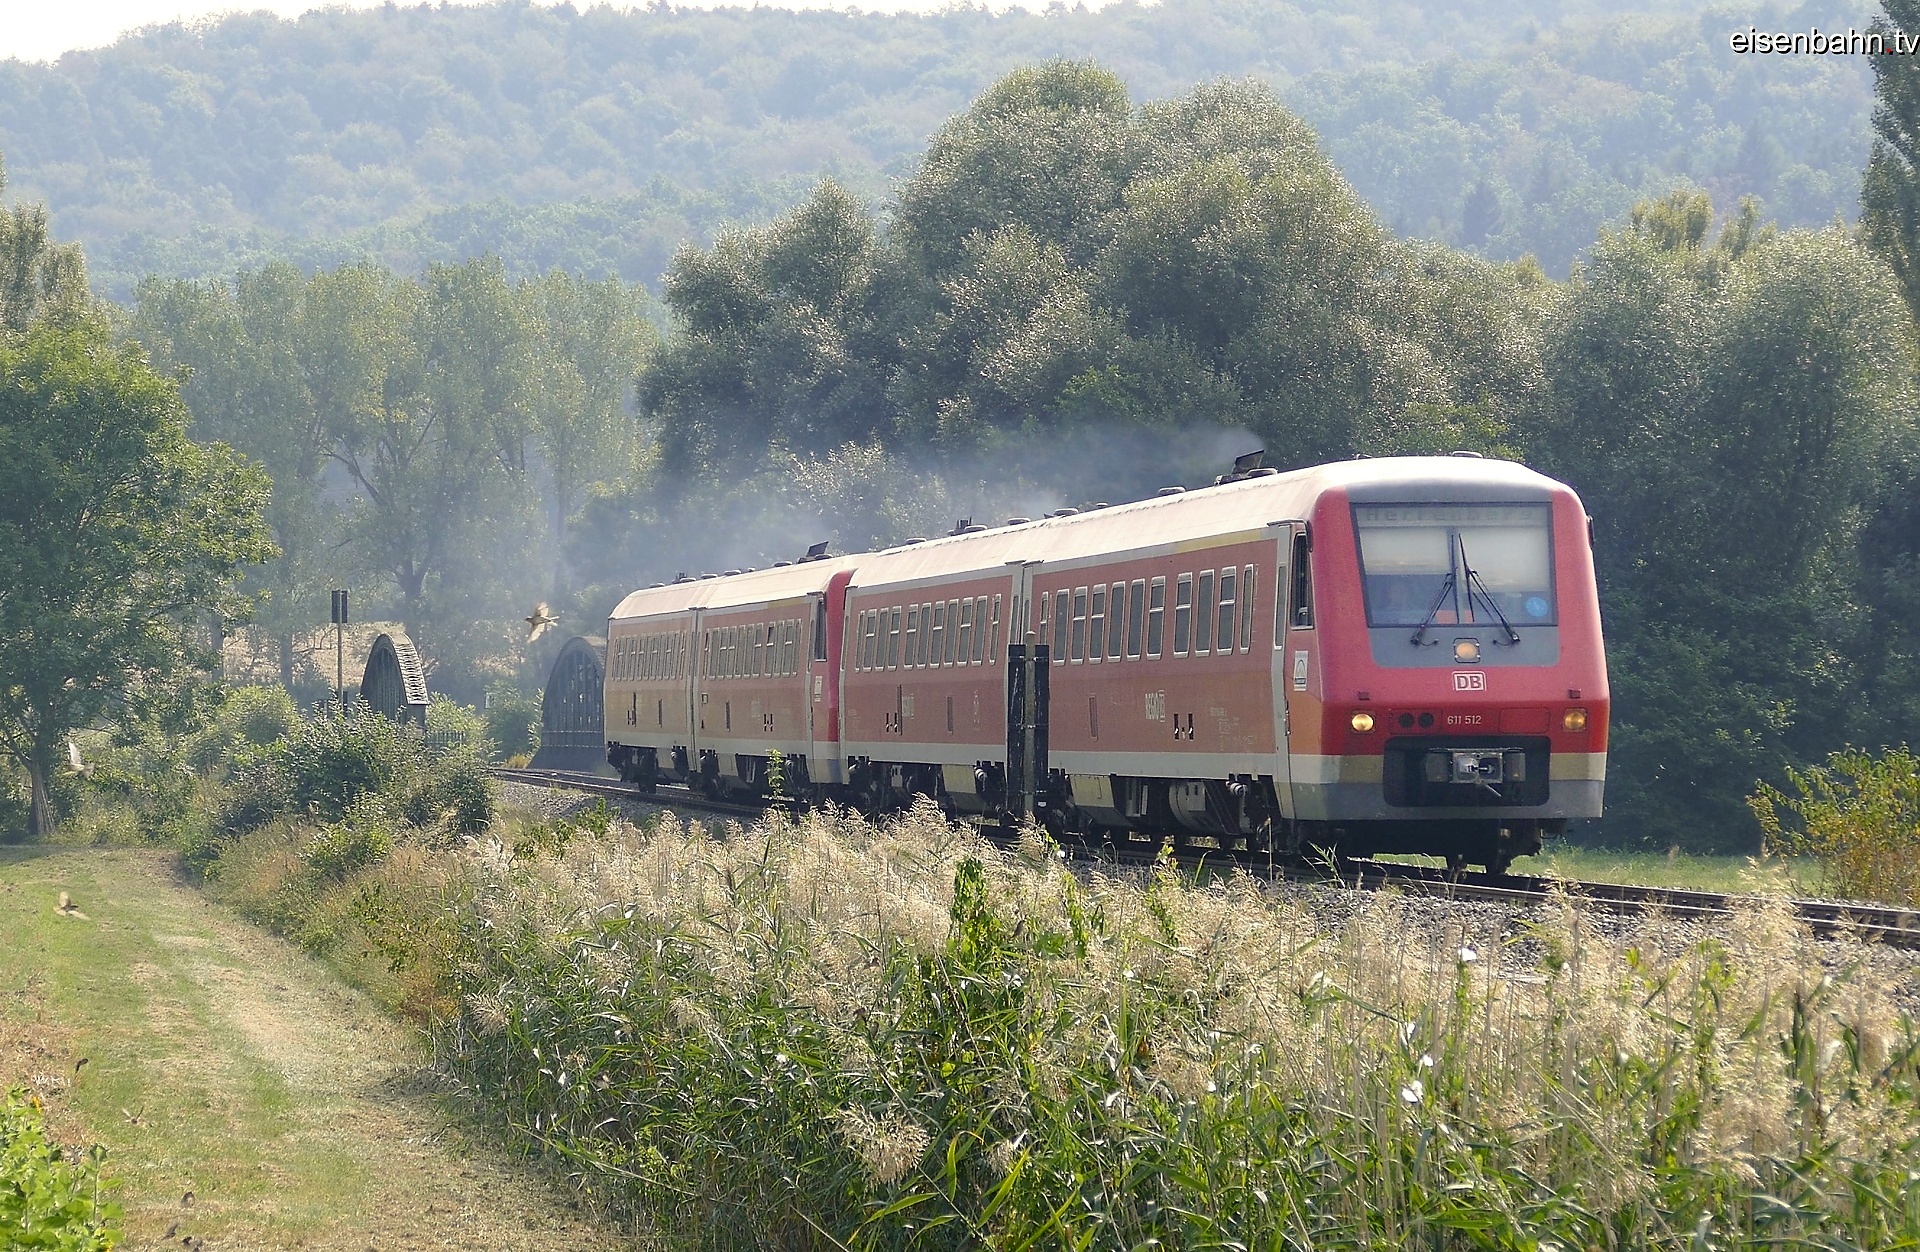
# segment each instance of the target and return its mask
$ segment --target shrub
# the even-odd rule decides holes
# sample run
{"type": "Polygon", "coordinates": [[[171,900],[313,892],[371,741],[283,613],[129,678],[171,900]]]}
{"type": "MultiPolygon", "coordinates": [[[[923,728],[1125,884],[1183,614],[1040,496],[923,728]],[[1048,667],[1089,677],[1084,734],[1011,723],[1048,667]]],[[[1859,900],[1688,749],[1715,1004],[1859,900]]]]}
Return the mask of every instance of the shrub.
{"type": "Polygon", "coordinates": [[[303,853],[304,860],[319,874],[336,881],[343,880],[354,872],[383,860],[391,853],[395,843],[393,823],[376,801],[363,801],[355,807],[345,820],[321,827],[310,839],[303,853]]]}
{"type": "Polygon", "coordinates": [[[278,686],[244,686],[230,690],[210,724],[190,741],[187,747],[187,760],[194,769],[204,774],[232,761],[237,753],[248,747],[261,747],[290,736],[299,720],[299,713],[290,695],[278,686]]]}
{"type": "Polygon", "coordinates": [[[320,713],[300,718],[290,735],[261,750],[259,757],[245,760],[246,769],[258,765],[283,771],[290,810],[311,813],[325,821],[338,821],[359,799],[409,781],[422,766],[422,752],[416,735],[364,705],[355,705],[344,717],[320,713]]]}
{"type": "Polygon", "coordinates": [[[541,720],[541,697],[524,695],[509,685],[500,684],[489,690],[484,717],[487,736],[509,761],[523,753],[529,756],[538,749],[541,720]]]}
{"type": "Polygon", "coordinates": [[[7,1249],[42,1249],[54,1252],[104,1252],[113,1247],[117,1237],[118,1207],[104,1200],[99,1168],[105,1152],[96,1146],[78,1160],[69,1160],[65,1152],[47,1139],[37,1103],[23,1089],[13,1089],[0,1098],[0,1240],[7,1249]]]}
{"type": "Polygon", "coordinates": [[[1920,904],[1920,760],[1905,745],[1885,750],[1880,756],[1852,748],[1832,754],[1826,766],[1804,771],[1788,770],[1795,796],[1763,783],[1749,802],[1760,822],[1768,850],[1816,858],[1830,890],[1840,896],[1909,904],[1920,904]]]}
{"type": "Polygon", "coordinates": [[[491,760],[497,753],[497,745],[488,737],[486,724],[477,710],[444,697],[434,699],[428,708],[425,741],[436,754],[470,754],[491,760]]]}
{"type": "Polygon", "coordinates": [[[495,796],[494,785],[484,762],[470,751],[445,756],[422,774],[405,801],[403,814],[409,823],[418,827],[428,827],[444,822],[449,830],[460,835],[476,835],[487,829],[493,818],[495,796]]]}

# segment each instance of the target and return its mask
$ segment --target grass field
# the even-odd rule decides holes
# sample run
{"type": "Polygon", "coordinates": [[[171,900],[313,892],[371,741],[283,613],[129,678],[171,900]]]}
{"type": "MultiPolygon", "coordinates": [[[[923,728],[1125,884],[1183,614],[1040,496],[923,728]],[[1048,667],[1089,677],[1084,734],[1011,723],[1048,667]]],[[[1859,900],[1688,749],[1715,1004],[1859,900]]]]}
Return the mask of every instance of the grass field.
{"type": "Polygon", "coordinates": [[[563,1198],[526,1179],[499,1151],[473,1142],[421,1078],[425,1054],[417,1037],[296,950],[222,910],[176,878],[171,853],[32,846],[0,849],[0,1084],[25,1085],[42,1096],[56,1138],[107,1147],[106,1174],[117,1181],[130,1247],[156,1247],[191,1235],[219,1248],[485,1247],[531,1249],[602,1247],[621,1242],[584,1224],[563,1198]],[[57,909],[63,891],[73,908],[57,909]]]}
{"type": "Polygon", "coordinates": [[[1706,891],[1780,893],[1804,897],[1820,894],[1822,886],[1820,866],[1808,860],[1701,855],[1679,852],[1665,854],[1615,851],[1560,843],[1549,846],[1542,856],[1518,860],[1514,872],[1547,875],[1575,880],[1653,886],[1706,891]]]}

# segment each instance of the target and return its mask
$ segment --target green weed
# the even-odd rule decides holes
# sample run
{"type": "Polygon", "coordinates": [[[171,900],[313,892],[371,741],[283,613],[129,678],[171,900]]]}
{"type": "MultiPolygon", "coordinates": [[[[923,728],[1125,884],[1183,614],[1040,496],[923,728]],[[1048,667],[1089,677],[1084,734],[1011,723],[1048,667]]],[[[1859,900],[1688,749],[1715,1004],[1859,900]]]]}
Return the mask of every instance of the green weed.
{"type": "Polygon", "coordinates": [[[0,1247],[24,1250],[44,1249],[48,1252],[104,1252],[114,1246],[120,1214],[118,1207],[105,1197],[100,1172],[104,1151],[96,1146],[75,1159],[47,1139],[38,1104],[24,1089],[14,1089],[0,1097],[0,1247]]]}

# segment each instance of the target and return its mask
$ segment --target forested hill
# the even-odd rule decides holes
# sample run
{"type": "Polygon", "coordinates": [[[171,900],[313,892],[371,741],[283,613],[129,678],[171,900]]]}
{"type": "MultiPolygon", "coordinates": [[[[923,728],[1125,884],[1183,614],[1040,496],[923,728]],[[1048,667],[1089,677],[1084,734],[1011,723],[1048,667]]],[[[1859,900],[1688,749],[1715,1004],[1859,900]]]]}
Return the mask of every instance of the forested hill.
{"type": "Polygon", "coordinates": [[[369,255],[401,268],[493,250],[517,271],[563,266],[653,283],[680,239],[709,237],[723,223],[767,220],[826,173],[877,205],[915,161],[927,134],[1010,66],[1064,56],[1093,58],[1118,72],[1138,99],[1170,97],[1215,76],[1258,75],[1314,125],[1333,160],[1393,229],[1510,258],[1532,251],[1555,274],[1638,198],[1686,180],[1728,206],[1750,193],[1787,226],[1853,216],[1867,141],[1870,76],[1863,57],[1735,57],[1725,35],[1737,26],[1865,25],[1871,8],[1858,2],[1829,11],[1661,4],[1447,0],[1416,5],[1384,0],[1166,0],[1150,7],[1125,0],[1102,9],[996,13],[965,7],[925,16],[779,10],[551,9],[526,4],[317,12],[292,22],[257,13],[195,27],[163,26],[51,65],[0,62],[0,149],[14,195],[47,200],[58,235],[83,242],[97,286],[122,298],[142,274],[213,275],[277,256],[318,265],[369,255]]]}

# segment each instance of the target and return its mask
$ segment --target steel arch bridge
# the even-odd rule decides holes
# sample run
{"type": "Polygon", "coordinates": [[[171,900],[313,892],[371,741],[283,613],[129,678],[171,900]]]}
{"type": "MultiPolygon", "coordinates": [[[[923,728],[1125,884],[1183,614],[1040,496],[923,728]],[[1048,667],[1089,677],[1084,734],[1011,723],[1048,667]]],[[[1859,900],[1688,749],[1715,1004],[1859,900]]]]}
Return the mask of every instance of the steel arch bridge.
{"type": "Polygon", "coordinates": [[[579,636],[568,641],[555,660],[543,695],[540,747],[531,764],[537,768],[584,769],[606,771],[603,721],[605,640],[598,637],[579,636]]]}
{"type": "Polygon", "coordinates": [[[360,698],[375,710],[393,720],[425,727],[429,700],[423,669],[417,650],[405,634],[383,633],[373,641],[361,682],[360,698]]]}

